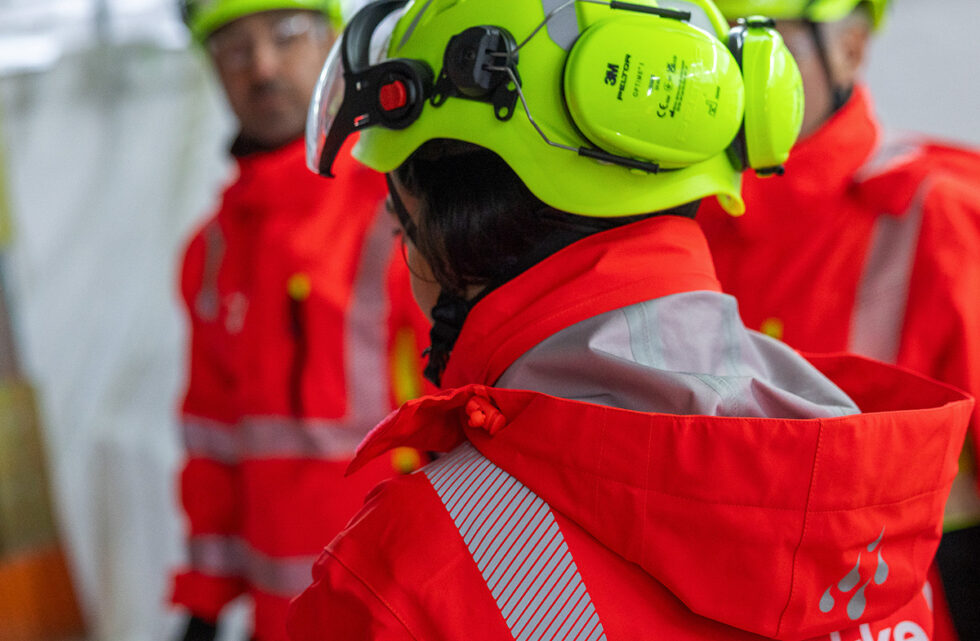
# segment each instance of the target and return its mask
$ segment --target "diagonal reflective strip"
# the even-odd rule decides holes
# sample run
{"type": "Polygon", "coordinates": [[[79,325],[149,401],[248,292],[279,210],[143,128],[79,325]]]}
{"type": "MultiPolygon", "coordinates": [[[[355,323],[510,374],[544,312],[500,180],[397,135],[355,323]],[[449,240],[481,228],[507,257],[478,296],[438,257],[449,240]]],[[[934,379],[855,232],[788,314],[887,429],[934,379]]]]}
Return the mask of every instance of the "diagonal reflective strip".
{"type": "Polygon", "coordinates": [[[532,639],[605,639],[603,628],[556,520],[548,505],[513,477],[492,463],[467,443],[423,470],[448,511],[470,552],[514,639],[521,641],[532,639]]]}
{"type": "Polygon", "coordinates": [[[920,189],[909,210],[901,216],[879,215],[875,224],[866,263],[858,286],[854,310],[852,315],[848,345],[848,351],[893,363],[897,360],[922,218],[922,199],[925,189],[920,189]]]}
{"type": "Polygon", "coordinates": [[[317,555],[308,556],[272,557],[257,551],[237,536],[204,535],[191,537],[188,544],[190,567],[204,575],[225,578],[239,578],[265,593],[284,598],[291,598],[301,593],[312,581],[312,567],[317,559],[317,555]]]}
{"type": "Polygon", "coordinates": [[[234,425],[186,416],[182,427],[185,446],[189,456],[214,460],[224,464],[231,465],[247,460],[278,458],[297,459],[345,460],[350,459],[365,434],[360,426],[353,426],[345,420],[338,421],[295,419],[288,417],[249,417],[234,425]]]}

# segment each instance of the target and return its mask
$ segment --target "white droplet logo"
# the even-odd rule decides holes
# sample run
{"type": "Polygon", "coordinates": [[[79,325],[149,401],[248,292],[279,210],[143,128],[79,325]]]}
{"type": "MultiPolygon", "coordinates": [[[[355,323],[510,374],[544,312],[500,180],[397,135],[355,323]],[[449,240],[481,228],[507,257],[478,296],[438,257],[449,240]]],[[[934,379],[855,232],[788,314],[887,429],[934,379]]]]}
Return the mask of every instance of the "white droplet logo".
{"type": "Polygon", "coordinates": [[[838,584],[838,589],[844,593],[849,592],[857,586],[860,580],[860,568],[861,554],[859,553],[856,564],[852,569],[838,584]]]}
{"type": "MultiPolygon", "coordinates": [[[[866,589],[872,582],[876,585],[883,585],[889,576],[889,567],[883,557],[881,550],[878,550],[876,568],[872,578],[864,582],[851,597],[847,603],[846,612],[849,619],[856,622],[865,612],[867,605],[866,589]]],[[[853,568],[836,583],[837,590],[842,594],[847,594],[856,588],[862,580],[861,571],[861,561],[862,555],[859,551],[857,559],[853,568]]],[[[819,610],[825,614],[830,613],[837,604],[833,594],[834,587],[833,583],[823,594],[818,603],[819,610]]],[[[885,528],[883,528],[877,539],[866,546],[870,554],[875,551],[883,539],[885,528]]]]}
{"type": "Polygon", "coordinates": [[[878,564],[874,576],[874,583],[877,585],[882,585],[887,579],[889,572],[889,567],[884,560],[880,551],[878,552],[878,564]]]}
{"type": "Polygon", "coordinates": [[[846,611],[849,619],[856,621],[862,616],[866,608],[867,602],[865,594],[865,590],[870,582],[870,580],[860,587],[848,603],[846,611]]]}

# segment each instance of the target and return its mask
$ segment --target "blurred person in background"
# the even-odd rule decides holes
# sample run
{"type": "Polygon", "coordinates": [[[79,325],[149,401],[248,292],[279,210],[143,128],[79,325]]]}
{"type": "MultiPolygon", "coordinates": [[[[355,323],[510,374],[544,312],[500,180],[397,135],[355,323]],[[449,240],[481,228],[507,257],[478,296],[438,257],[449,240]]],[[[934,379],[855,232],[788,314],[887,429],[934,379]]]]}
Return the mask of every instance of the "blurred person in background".
{"type": "Polygon", "coordinates": [[[939,538],[944,505],[972,402],[958,390],[895,367],[848,354],[806,360],[784,344],[743,327],[734,298],[722,293],[695,216],[699,200],[717,198],[729,212],[743,212],[738,180],[742,167],[772,168],[785,161],[803,120],[802,80],[779,35],[762,19],[731,29],[710,2],[713,35],[687,24],[688,15],[656,7],[596,2],[544,3],[523,0],[382,1],[352,17],[323,76],[309,142],[318,171],[327,175],[346,135],[360,130],[357,159],[388,175],[391,204],[404,229],[415,298],[435,323],[426,374],[446,391],[407,403],[374,431],[358,452],[355,467],[406,444],[449,453],[419,473],[395,479],[380,488],[316,563],[314,584],[292,604],[289,625],[294,641],[557,639],[663,641],[785,639],[928,641],[933,620],[925,581],[939,538]],[[371,60],[368,45],[389,35],[386,58],[371,60]]]}
{"type": "Polygon", "coordinates": [[[181,413],[187,459],[181,478],[181,496],[189,525],[188,564],[175,578],[172,601],[189,613],[184,641],[208,640],[215,637],[220,613],[229,602],[246,593],[254,601],[254,638],[258,641],[283,641],[287,603],[310,582],[310,566],[323,547],[359,508],[368,489],[394,473],[412,471],[420,462],[414,450],[401,450],[347,480],[342,477],[359,441],[390,409],[420,392],[419,341],[429,326],[410,297],[407,270],[394,237],[395,219],[384,210],[385,178],[353,162],[346,149],[340,155],[341,179],[325,182],[305,169],[303,135],[308,104],[338,23],[337,2],[316,0],[188,0],[182,9],[194,39],[205,47],[241,129],[230,150],[239,171],[222,196],[220,207],[191,238],[184,257],[180,287],[190,320],[189,376],[181,413]]]}
{"type": "MultiPolygon", "coordinates": [[[[801,69],[807,102],[801,138],[785,166],[785,176],[766,180],[747,174],[743,180],[747,215],[735,219],[709,203],[699,213],[724,289],[738,298],[743,321],[804,351],[850,351],[896,363],[980,395],[980,154],[917,135],[892,135],[881,128],[861,76],[872,32],[882,24],[887,0],[717,0],[729,21],[757,14],[772,16],[801,69]]],[[[936,560],[960,640],[980,640],[980,505],[976,483],[977,419],[975,415],[946,513],[945,533],[936,560]]],[[[909,78],[908,98],[926,105],[941,99],[943,88],[921,78],[909,78]]],[[[937,639],[956,637],[937,591],[937,639]]]]}

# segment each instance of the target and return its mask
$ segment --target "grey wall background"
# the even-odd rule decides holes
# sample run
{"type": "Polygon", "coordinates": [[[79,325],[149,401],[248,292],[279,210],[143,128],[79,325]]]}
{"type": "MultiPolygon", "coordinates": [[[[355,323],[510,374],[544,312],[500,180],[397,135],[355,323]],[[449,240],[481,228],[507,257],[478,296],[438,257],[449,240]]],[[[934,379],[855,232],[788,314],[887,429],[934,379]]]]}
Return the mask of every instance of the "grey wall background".
{"type": "MultiPolygon", "coordinates": [[[[234,129],[213,78],[200,56],[181,47],[166,0],[157,0],[155,10],[127,12],[127,34],[153,33],[151,39],[80,36],[71,28],[73,47],[33,59],[44,63],[0,78],[0,142],[5,145],[18,237],[5,269],[26,369],[39,387],[62,526],[73,554],[75,572],[95,641],[161,641],[172,637],[176,620],[165,608],[168,569],[181,559],[180,520],[173,487],[181,452],[174,414],[183,368],[183,320],[177,304],[176,269],[183,237],[211,206],[229,171],[224,149],[234,129]]],[[[867,74],[884,124],[980,144],[980,46],[974,33],[980,21],[980,0],[899,0],[883,33],[875,42],[867,74]]],[[[12,32],[40,44],[45,25],[32,18],[21,27],[6,19],[5,7],[23,12],[45,0],[0,0],[0,69],[5,51],[24,50],[26,41],[11,41],[12,32]]],[[[155,0],[113,0],[111,6],[152,6],[155,0]]],[[[83,0],[57,0],[51,5],[80,7],[83,0]]]]}
{"type": "Polygon", "coordinates": [[[980,40],[977,30],[980,25],[980,0],[897,0],[893,11],[874,43],[866,75],[875,97],[879,113],[887,126],[926,132],[980,146],[980,40]]]}

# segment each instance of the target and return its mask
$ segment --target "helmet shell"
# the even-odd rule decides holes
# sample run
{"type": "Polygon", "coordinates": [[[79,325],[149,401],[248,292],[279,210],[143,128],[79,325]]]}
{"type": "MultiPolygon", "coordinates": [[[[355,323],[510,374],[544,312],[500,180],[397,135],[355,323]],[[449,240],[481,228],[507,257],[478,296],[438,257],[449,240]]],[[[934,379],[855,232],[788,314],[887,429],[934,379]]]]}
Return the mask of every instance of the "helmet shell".
{"type": "Polygon", "coordinates": [[[832,22],[844,18],[860,5],[865,4],[869,9],[875,28],[881,27],[889,0],[716,0],[715,4],[730,21],[755,15],[763,15],[776,19],[805,19],[817,22],[832,22]]]}
{"type": "Polygon", "coordinates": [[[310,10],[324,13],[336,27],[341,25],[340,0],[182,0],[181,7],[184,20],[189,29],[194,40],[203,43],[215,30],[237,19],[250,14],[272,10],[291,9],[310,10]]]}
{"type": "MultiPolygon", "coordinates": [[[[507,163],[538,198],[556,209],[587,216],[606,217],[656,212],[713,195],[733,214],[745,212],[740,193],[740,173],[724,150],[688,166],[655,174],[603,163],[545,143],[519,103],[511,120],[499,121],[488,103],[452,97],[438,108],[426,103],[418,120],[398,132],[377,126],[364,129],[354,150],[355,157],[377,171],[388,172],[397,168],[427,140],[446,138],[472,143],[494,151],[507,163]]],[[[531,0],[414,0],[395,25],[388,48],[388,58],[410,58],[426,62],[437,75],[442,68],[444,53],[450,38],[468,28],[480,25],[495,25],[507,29],[520,44],[541,25],[545,17],[544,3],[531,0]]],[[[520,49],[517,69],[532,118],[550,140],[573,147],[592,147],[573,121],[564,101],[564,69],[569,47],[587,26],[584,15],[613,18],[612,10],[591,5],[586,13],[579,4],[567,10],[575,20],[552,20],[520,49]]],[[[649,17],[650,25],[670,25],[668,18],[649,17]]],[[[704,33],[706,42],[715,37],[704,33]]]]}

